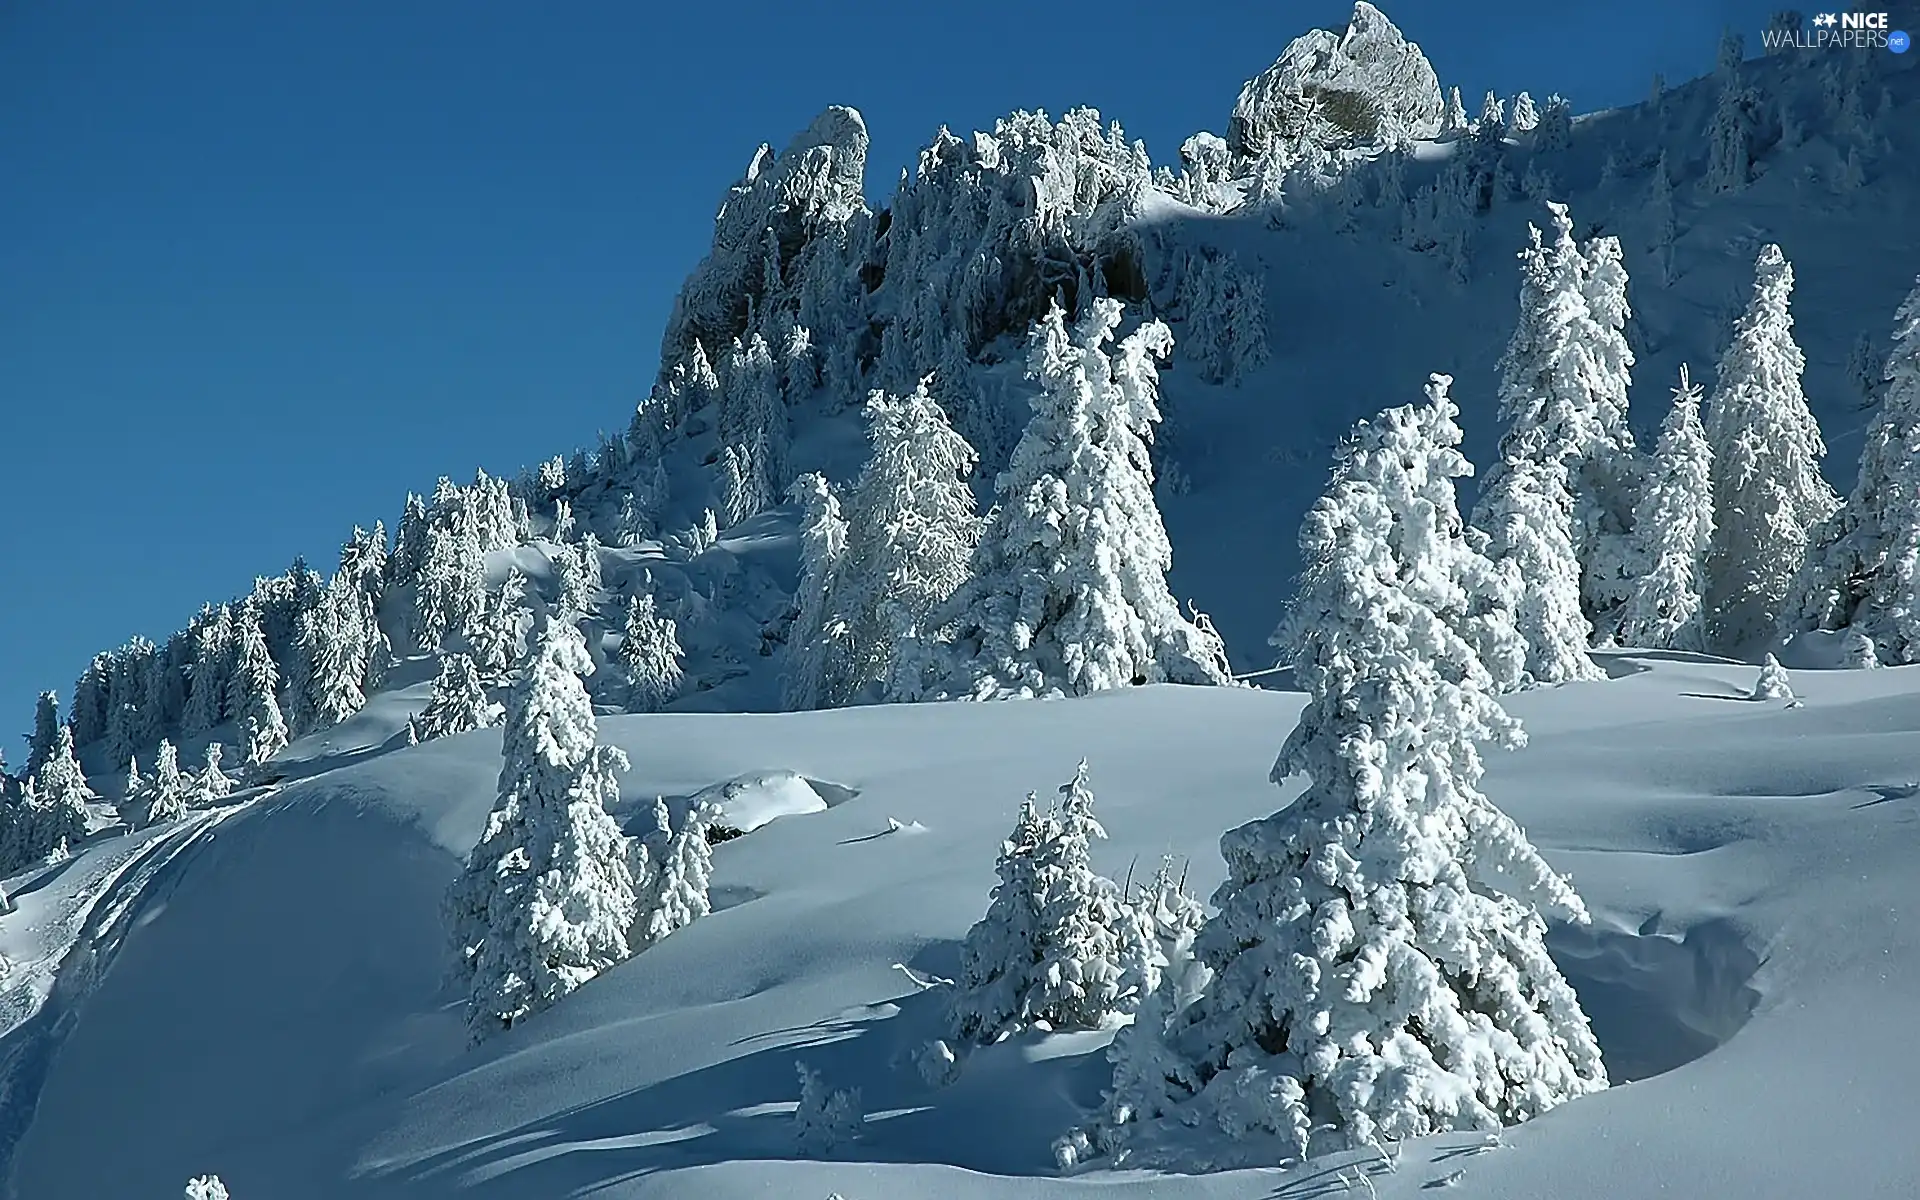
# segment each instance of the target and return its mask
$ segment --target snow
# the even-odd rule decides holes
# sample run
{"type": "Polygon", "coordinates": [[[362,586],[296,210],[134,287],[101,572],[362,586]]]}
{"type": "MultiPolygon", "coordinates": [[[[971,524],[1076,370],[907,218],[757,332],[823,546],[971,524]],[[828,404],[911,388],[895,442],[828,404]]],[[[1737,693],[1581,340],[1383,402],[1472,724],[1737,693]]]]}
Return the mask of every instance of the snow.
{"type": "Polygon", "coordinates": [[[682,811],[711,804],[717,825],[743,833],[752,832],[779,818],[828,811],[829,802],[818,789],[823,787],[837,794],[846,790],[835,785],[822,785],[790,771],[762,771],[745,774],[707,787],[687,798],[682,811]]]}

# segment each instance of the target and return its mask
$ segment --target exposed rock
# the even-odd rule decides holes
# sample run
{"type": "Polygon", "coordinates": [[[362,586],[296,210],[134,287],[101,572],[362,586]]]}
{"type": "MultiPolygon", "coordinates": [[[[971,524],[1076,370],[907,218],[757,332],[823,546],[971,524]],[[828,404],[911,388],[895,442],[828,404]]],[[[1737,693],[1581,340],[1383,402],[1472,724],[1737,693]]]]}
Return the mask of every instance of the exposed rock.
{"type": "Polygon", "coordinates": [[[753,156],[741,181],[733,186],[716,217],[712,249],[687,280],[678,297],[663,341],[662,374],[685,358],[697,338],[712,356],[747,329],[749,308],[760,301],[770,278],[789,271],[811,241],[825,229],[841,227],[866,214],[862,183],[870,136],[860,114],[851,107],[833,106],[821,113],[778,156],[764,143],[753,156]]]}
{"type": "Polygon", "coordinates": [[[1236,154],[1254,158],[1277,142],[1291,159],[1309,142],[1323,145],[1348,139],[1365,143],[1400,136],[1428,138],[1438,132],[1444,103],[1436,74],[1416,44],[1408,41],[1387,17],[1366,0],[1358,0],[1345,35],[1317,29],[1293,41],[1272,67],[1244,85],[1231,117],[1227,142],[1236,154]]]}

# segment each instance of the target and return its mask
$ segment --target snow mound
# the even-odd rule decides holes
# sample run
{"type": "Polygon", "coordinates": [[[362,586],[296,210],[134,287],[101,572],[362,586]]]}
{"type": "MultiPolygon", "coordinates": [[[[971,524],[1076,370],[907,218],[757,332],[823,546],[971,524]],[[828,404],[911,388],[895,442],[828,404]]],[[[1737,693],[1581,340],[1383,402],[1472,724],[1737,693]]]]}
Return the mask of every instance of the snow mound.
{"type": "Polygon", "coordinates": [[[1391,130],[1402,130],[1412,138],[1429,138],[1439,131],[1444,101],[1435,71],[1417,45],[1407,40],[1397,26],[1372,4],[1358,0],[1344,35],[1318,28],[1294,40],[1272,66],[1244,85],[1229,124],[1228,144],[1234,152],[1250,157],[1259,155],[1274,139],[1294,136],[1314,110],[1340,132],[1367,142],[1391,130]]]}
{"type": "Polygon", "coordinates": [[[856,790],[841,785],[813,781],[790,770],[749,773],[712,785],[681,801],[688,809],[709,803],[716,811],[716,824],[743,833],[751,832],[778,818],[822,812],[858,794],[856,790]]]}

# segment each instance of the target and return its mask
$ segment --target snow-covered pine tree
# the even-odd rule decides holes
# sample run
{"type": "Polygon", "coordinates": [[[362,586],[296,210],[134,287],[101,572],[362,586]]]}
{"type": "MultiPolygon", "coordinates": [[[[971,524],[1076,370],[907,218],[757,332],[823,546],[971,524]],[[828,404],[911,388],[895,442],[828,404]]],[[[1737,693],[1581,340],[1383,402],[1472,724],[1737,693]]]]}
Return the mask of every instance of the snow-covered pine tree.
{"type": "Polygon", "coordinates": [[[1674,252],[1678,233],[1673,182],[1667,153],[1663,150],[1656,165],[1649,188],[1648,211],[1654,226],[1653,252],[1663,285],[1671,285],[1676,277],[1674,252]]]}
{"type": "Polygon", "coordinates": [[[182,720],[182,733],[193,735],[209,732],[228,717],[227,701],[233,657],[232,616],[229,606],[223,605],[202,610],[193,633],[193,659],[188,675],[189,692],[182,720]]]}
{"type": "Polygon", "coordinates": [[[1789,635],[1808,630],[1848,630],[1868,637],[1882,661],[1894,665],[1920,662],[1920,280],[1895,313],[1892,352],[1884,367],[1885,392],[1863,442],[1855,484],[1845,503],[1816,529],[1802,568],[1789,591],[1782,632],[1789,635]]]}
{"type": "Polygon", "coordinates": [[[569,621],[577,623],[594,612],[595,583],[584,550],[576,543],[551,544],[547,551],[556,590],[553,610],[569,621]]]}
{"type": "MultiPolygon", "coordinates": [[[[1618,270],[1618,243],[1602,238],[1584,253],[1574,242],[1566,205],[1548,202],[1557,232],[1553,246],[1544,246],[1538,227],[1529,227],[1529,245],[1520,253],[1522,286],[1517,326],[1500,361],[1499,414],[1508,425],[1474,511],[1473,524],[1493,534],[1496,502],[1515,510],[1502,475],[1530,464],[1535,478],[1519,491],[1532,494],[1555,486],[1554,463],[1563,467],[1571,543],[1580,583],[1580,610],[1590,627],[1619,604],[1625,591],[1623,553],[1639,466],[1626,415],[1627,372],[1634,360],[1622,333],[1625,319],[1624,272],[1618,270]]],[[[1523,577],[1526,585],[1549,583],[1523,577]]]]}
{"type": "Polygon", "coordinates": [[[95,655],[87,667],[76,680],[69,710],[68,724],[76,744],[91,744],[104,736],[107,723],[112,656],[104,651],[95,655]]]}
{"type": "Polygon", "coordinates": [[[1031,333],[1028,372],[1040,384],[1032,400],[1033,416],[997,486],[998,510],[987,522],[969,580],[927,625],[954,631],[950,650],[942,654],[929,695],[958,691],[976,698],[1057,693],[1081,694],[1140,682],[1225,683],[1228,679],[1220,643],[1183,616],[1164,582],[1172,554],[1152,491],[1152,471],[1147,448],[1158,416],[1155,359],[1170,350],[1170,334],[1159,321],[1140,326],[1109,353],[1105,348],[1121,318],[1121,303],[1101,297],[1070,332],[1057,304],[1031,333]]]}
{"type": "Polygon", "coordinates": [[[1446,94],[1440,125],[1439,135],[1442,140],[1464,136],[1469,130],[1469,123],[1460,90],[1457,86],[1449,88],[1446,94]]]}
{"type": "Polygon", "coordinates": [[[1484,141],[1496,141],[1504,137],[1507,131],[1507,121],[1504,102],[1500,100],[1495,91],[1489,90],[1485,95],[1479,119],[1475,126],[1475,135],[1484,141]]]}
{"type": "Polygon", "coordinates": [[[799,530],[800,549],[795,618],[788,630],[782,668],[782,706],[791,712],[821,708],[824,696],[840,691],[838,681],[846,669],[844,643],[828,634],[828,600],[848,536],[847,522],[841,515],[839,502],[827,480],[815,472],[797,478],[789,492],[790,499],[804,507],[799,530]]]}
{"type": "Polygon", "coordinates": [[[820,1157],[831,1153],[840,1146],[857,1139],[861,1134],[865,1119],[859,1089],[830,1089],[818,1071],[808,1068],[804,1062],[796,1062],[802,1091],[794,1115],[794,1130],[797,1147],[803,1156],[820,1157]]]}
{"type": "Polygon", "coordinates": [[[1691,382],[1683,363],[1671,410],[1666,417],[1633,521],[1633,540],[1629,557],[1634,573],[1633,590],[1621,614],[1617,637],[1620,644],[1635,647],[1694,649],[1700,644],[1701,591],[1703,568],[1713,529],[1712,456],[1700,417],[1701,390],[1691,382]]]}
{"type": "Polygon", "coordinates": [[[1539,122],[1535,129],[1533,144],[1537,153],[1554,153],[1566,150],[1571,145],[1572,112],[1570,102],[1557,93],[1550,96],[1541,110],[1539,122]]]}
{"type": "Polygon", "coordinates": [[[53,750],[31,781],[37,802],[27,807],[32,831],[33,857],[39,857],[78,845],[86,836],[89,823],[88,804],[99,801],[99,797],[90,787],[75,753],[70,730],[63,725],[57,732],[53,750]]]}
{"type": "Polygon", "coordinates": [[[1788,674],[1772,653],[1766,653],[1749,697],[1755,701],[1778,699],[1791,700],[1795,697],[1788,674]]]}
{"type": "Polygon", "coordinates": [[[882,692],[889,686],[896,653],[903,647],[917,648],[928,617],[947,601],[967,577],[980,530],[974,497],[968,482],[977,459],[974,450],[953,430],[923,381],[912,395],[896,398],[874,391],[866,408],[872,453],[850,492],[844,544],[835,561],[823,622],[835,671],[819,680],[818,705],[831,708],[882,692]]]}
{"type": "Polygon", "coordinates": [[[1714,533],[1709,546],[1703,602],[1707,614],[1706,650],[1737,657],[1755,640],[1774,636],[1796,569],[1803,559],[1813,530],[1840,508],[1840,500],[1819,473],[1826,448],[1801,386],[1805,359],[1792,334],[1792,269],[1777,245],[1767,245],[1758,256],[1751,299],[1734,326],[1731,342],[1722,356],[1704,427],[1714,463],[1714,533]]]}
{"type": "Polygon", "coordinates": [[[683,681],[682,652],[675,621],[657,609],[654,594],[649,592],[630,597],[626,608],[623,638],[617,652],[626,687],[628,711],[644,713],[658,711],[678,696],[683,681]]]}
{"type": "Polygon", "coordinates": [[[191,1178],[187,1184],[184,1195],[185,1200],[230,1200],[229,1192],[217,1175],[208,1175],[191,1178]]]}
{"type": "Polygon", "coordinates": [[[1573,548],[1572,501],[1567,484],[1567,465],[1557,457],[1507,457],[1490,479],[1475,509],[1475,524],[1488,535],[1487,553],[1514,566],[1523,584],[1514,614],[1515,624],[1526,645],[1525,672],[1532,682],[1543,685],[1605,677],[1587,652],[1594,631],[1581,606],[1579,561],[1573,548]]]}
{"type": "Polygon", "coordinates": [[[1528,92],[1522,91],[1515,96],[1512,109],[1510,126],[1513,132],[1523,134],[1533,131],[1539,124],[1540,116],[1535,104],[1528,92]]]}
{"type": "Polygon", "coordinates": [[[1440,477],[1458,476],[1451,406],[1436,376],[1430,406],[1396,409],[1357,429],[1340,471],[1302,525],[1303,593],[1287,628],[1296,674],[1310,699],[1270,773],[1275,783],[1303,774],[1310,784],[1297,802],[1221,838],[1229,873],[1195,949],[1214,974],[1202,995],[1175,1017],[1158,1043],[1172,1061],[1157,1063],[1152,1087],[1110,1098],[1108,1143],[1126,1138],[1126,1124],[1174,1114],[1242,1138],[1272,1139],[1287,1155],[1306,1156],[1450,1130],[1495,1130],[1607,1085],[1600,1053],[1577,999],[1546,951],[1543,911],[1584,922],[1580,897],[1541,858],[1514,823],[1479,792],[1481,742],[1518,746],[1524,735],[1494,699],[1491,679],[1452,621],[1461,591],[1455,565],[1468,548],[1409,487],[1408,464],[1434,464],[1440,477]]]}
{"type": "Polygon", "coordinates": [[[593,665],[577,628],[568,620],[548,619],[507,705],[498,796],[464,872],[449,891],[447,904],[458,977],[469,989],[469,1025],[476,1039],[503,1030],[548,1007],[632,953],[627,934],[635,919],[636,900],[622,836],[605,806],[618,795],[618,776],[628,765],[622,751],[599,743],[590,699],[581,678],[593,665]]]}
{"type": "Polygon", "coordinates": [[[1853,394],[1852,398],[1859,409],[1872,408],[1878,402],[1883,382],[1883,360],[1876,350],[1875,340],[1869,332],[1862,330],[1850,345],[1844,369],[1853,394]]]}
{"type": "Polygon", "coordinates": [[[1744,41],[1739,34],[1729,31],[1722,38],[1715,78],[1719,86],[1716,105],[1708,127],[1708,150],[1703,185],[1710,193],[1728,193],[1743,190],[1751,181],[1758,100],[1757,94],[1742,81],[1738,70],[1744,55],[1744,41]]]}
{"type": "Polygon", "coordinates": [[[22,777],[30,777],[38,772],[55,750],[61,723],[57,693],[50,691],[40,693],[36,703],[33,729],[26,737],[28,752],[22,770],[22,777]]]}
{"type": "Polygon", "coordinates": [[[473,660],[465,654],[451,653],[443,657],[428,703],[418,716],[418,736],[423,739],[441,738],[497,725],[502,715],[501,706],[489,700],[473,660]]]}
{"type": "Polygon", "coordinates": [[[1182,355],[1198,364],[1200,376],[1210,382],[1234,387],[1249,373],[1263,366],[1269,356],[1263,281],[1258,273],[1243,270],[1233,255],[1207,249],[1187,253],[1176,298],[1182,314],[1182,355]]]}
{"type": "Polygon", "coordinates": [[[192,807],[214,807],[224,802],[233,793],[234,781],[226,775],[221,765],[225,750],[220,742],[212,742],[206,747],[203,768],[194,778],[192,807]]]}
{"type": "Polygon", "coordinates": [[[141,810],[138,814],[137,828],[147,828],[177,820],[184,816],[189,805],[191,784],[179,769],[177,751],[171,743],[163,739],[156,752],[154,773],[143,792],[141,810]]]}
{"type": "MultiPolygon", "coordinates": [[[[710,913],[711,847],[707,836],[715,815],[712,810],[704,806],[688,810],[678,829],[673,831],[662,847],[651,882],[639,904],[634,932],[636,951],[648,948],[710,913]]],[[[664,804],[656,809],[656,820],[664,821],[664,804]]]]}
{"type": "Polygon", "coordinates": [[[367,669],[360,591],[349,577],[338,572],[327,586],[321,603],[300,617],[300,657],[305,663],[305,730],[329,729],[357,713],[367,702],[361,688],[367,669]]]}
{"type": "Polygon", "coordinates": [[[526,576],[516,569],[509,573],[500,590],[484,601],[482,614],[467,637],[468,651],[484,684],[495,685],[506,681],[514,665],[523,654],[528,617],[526,576]]]}
{"type": "Polygon", "coordinates": [[[241,604],[234,622],[234,664],[228,690],[228,710],[242,734],[242,758],[248,769],[257,769],[288,745],[288,733],[276,696],[279,673],[269,653],[254,604],[250,601],[241,604]]]}

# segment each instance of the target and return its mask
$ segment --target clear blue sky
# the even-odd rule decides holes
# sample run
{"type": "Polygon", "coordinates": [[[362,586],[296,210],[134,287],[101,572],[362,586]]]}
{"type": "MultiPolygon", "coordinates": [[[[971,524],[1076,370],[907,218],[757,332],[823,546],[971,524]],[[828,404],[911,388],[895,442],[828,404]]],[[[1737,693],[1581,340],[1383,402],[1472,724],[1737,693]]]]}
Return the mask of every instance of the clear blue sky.
{"type": "MultiPolygon", "coordinates": [[[[941,123],[968,132],[1017,107],[1097,106],[1166,163],[1195,130],[1223,131],[1237,88],[1310,26],[1343,26],[1345,2],[1037,5],[1027,0],[694,3],[297,0],[0,0],[0,732],[16,765],[35,692],[69,685],[91,654],[140,633],[160,641],[208,600],[230,597],[299,554],[328,569],[352,523],[394,518],[406,490],[428,490],[438,475],[504,474],[622,427],[655,372],[660,333],[675,289],[706,248],[715,205],[762,140],[779,147],[827,103],[858,106],[874,134],[868,192],[878,199],[941,123]]],[[[1756,34],[1768,4],[1739,0],[1627,0],[1609,4],[1390,0],[1383,7],[1465,94],[1563,91],[1580,111],[1642,99],[1656,69],[1675,81],[1705,72],[1724,24],[1756,34]]]]}

